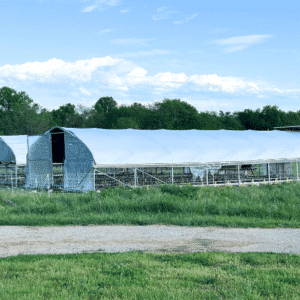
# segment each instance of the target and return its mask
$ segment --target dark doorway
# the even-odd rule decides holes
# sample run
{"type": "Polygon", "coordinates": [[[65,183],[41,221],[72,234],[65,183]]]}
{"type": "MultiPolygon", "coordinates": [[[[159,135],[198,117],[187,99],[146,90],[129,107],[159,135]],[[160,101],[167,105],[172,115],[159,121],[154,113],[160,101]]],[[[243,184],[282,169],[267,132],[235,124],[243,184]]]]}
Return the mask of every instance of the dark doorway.
{"type": "Polygon", "coordinates": [[[52,157],[53,163],[64,163],[65,157],[65,149],[64,136],[64,132],[60,129],[57,128],[51,131],[51,137],[52,153],[52,157]]]}

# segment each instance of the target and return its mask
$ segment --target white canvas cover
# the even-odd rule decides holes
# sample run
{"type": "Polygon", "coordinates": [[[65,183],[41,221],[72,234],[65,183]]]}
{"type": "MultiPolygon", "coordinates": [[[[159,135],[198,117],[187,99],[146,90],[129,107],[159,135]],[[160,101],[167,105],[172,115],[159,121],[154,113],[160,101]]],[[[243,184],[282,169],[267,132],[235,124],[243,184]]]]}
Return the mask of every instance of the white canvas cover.
{"type": "MultiPolygon", "coordinates": [[[[193,130],[180,131],[162,130],[138,130],[128,129],[124,130],[90,129],[83,129],[54,127],[37,140],[31,148],[28,155],[28,164],[31,177],[38,175],[46,182],[47,173],[52,175],[51,130],[59,129],[64,132],[65,159],[64,164],[64,189],[69,190],[87,191],[94,189],[93,167],[108,167],[115,168],[120,167],[167,166],[174,166],[178,165],[194,167],[194,176],[203,177],[205,165],[214,165],[214,172],[218,170],[222,163],[233,163],[237,162],[244,163],[265,162],[277,160],[290,160],[300,158],[300,136],[288,132],[276,131],[240,131],[218,130],[213,131],[193,130]]],[[[31,181],[31,185],[36,184],[31,181]]]]}
{"type": "Polygon", "coordinates": [[[26,156],[28,151],[28,147],[29,147],[36,141],[39,136],[28,136],[28,142],[27,140],[27,136],[25,135],[18,135],[16,136],[0,136],[0,162],[3,164],[11,164],[9,163],[20,165],[26,165],[26,156]]]}
{"type": "Polygon", "coordinates": [[[82,129],[62,128],[66,131],[71,132],[85,144],[92,154],[96,165],[100,167],[103,166],[120,167],[125,166],[162,165],[199,164],[216,164],[230,162],[253,162],[285,159],[287,160],[300,158],[300,135],[296,135],[289,132],[277,131],[254,131],[250,130],[244,131],[220,130],[184,130],[180,131],[162,130],[140,130],[128,129],[122,130],[100,129],[82,129]]]}

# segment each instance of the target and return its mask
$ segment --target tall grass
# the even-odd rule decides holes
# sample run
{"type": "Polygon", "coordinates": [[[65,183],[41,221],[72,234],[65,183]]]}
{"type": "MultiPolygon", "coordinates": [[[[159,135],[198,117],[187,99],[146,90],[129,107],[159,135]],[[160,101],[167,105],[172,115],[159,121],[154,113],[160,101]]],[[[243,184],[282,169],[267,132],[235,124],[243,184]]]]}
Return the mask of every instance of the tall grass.
{"type": "Polygon", "coordinates": [[[158,224],[168,224],[190,226],[265,227],[300,227],[300,183],[287,183],[278,185],[271,185],[231,187],[200,187],[186,186],[182,187],[166,185],[150,188],[138,188],[130,190],[123,187],[104,190],[99,193],[90,192],[86,194],[73,194],[53,193],[49,196],[46,192],[31,193],[27,191],[15,190],[14,194],[3,189],[0,192],[0,225],[78,225],[101,224],[130,224],[135,225],[158,224]]]}
{"type": "Polygon", "coordinates": [[[140,252],[79,254],[59,255],[20,255],[16,257],[0,258],[0,300],[17,299],[65,299],[152,299],[254,299],[300,299],[300,257],[296,255],[264,253],[198,253],[181,255],[177,254],[156,254],[144,253],[140,252]]]}

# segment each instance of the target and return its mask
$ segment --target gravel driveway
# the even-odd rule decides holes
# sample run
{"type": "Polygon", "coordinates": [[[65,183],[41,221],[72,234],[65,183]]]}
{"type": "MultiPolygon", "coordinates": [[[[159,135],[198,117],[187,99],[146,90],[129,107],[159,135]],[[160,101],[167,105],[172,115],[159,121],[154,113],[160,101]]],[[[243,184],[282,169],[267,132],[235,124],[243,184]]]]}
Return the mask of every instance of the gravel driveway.
{"type": "Polygon", "coordinates": [[[238,228],[204,227],[189,227],[158,225],[142,226],[120,226],[79,226],[47,227],[5,226],[0,226],[0,257],[4,257],[22,254],[60,254],[105,251],[106,252],[123,252],[133,250],[142,250],[147,252],[166,253],[186,253],[210,251],[233,252],[267,252],[300,254],[300,229],[285,229],[281,228],[271,229],[249,228],[250,229],[238,228]]]}

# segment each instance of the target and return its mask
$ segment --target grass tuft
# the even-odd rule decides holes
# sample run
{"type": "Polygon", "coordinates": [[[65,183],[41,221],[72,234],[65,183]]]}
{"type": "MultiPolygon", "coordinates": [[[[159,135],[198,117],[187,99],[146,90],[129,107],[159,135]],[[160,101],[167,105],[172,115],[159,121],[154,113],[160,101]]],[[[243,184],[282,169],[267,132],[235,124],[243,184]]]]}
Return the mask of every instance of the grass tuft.
{"type": "Polygon", "coordinates": [[[0,189],[0,225],[22,225],[31,226],[95,224],[111,224],[144,225],[159,224],[189,226],[257,227],[265,228],[282,227],[300,227],[300,183],[295,182],[290,184],[237,187],[203,187],[163,185],[146,189],[139,188],[131,190],[123,188],[108,189],[97,193],[91,192],[84,194],[75,194],[52,193],[50,197],[45,193],[31,193],[27,191],[17,190],[12,194],[4,189],[0,189]]]}
{"type": "Polygon", "coordinates": [[[300,294],[299,286],[300,282],[300,259],[298,255],[263,253],[222,253],[216,252],[208,253],[178,254],[161,254],[143,253],[141,250],[123,253],[94,253],[58,255],[19,255],[15,257],[0,258],[0,298],[4,300],[9,299],[132,299],[300,299],[300,294]]]}

